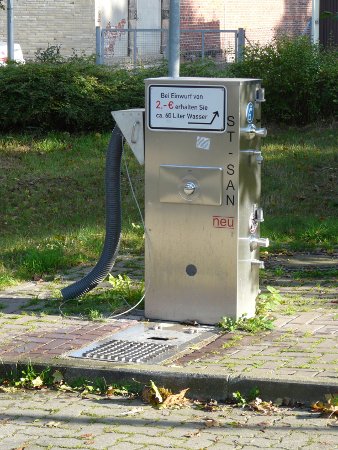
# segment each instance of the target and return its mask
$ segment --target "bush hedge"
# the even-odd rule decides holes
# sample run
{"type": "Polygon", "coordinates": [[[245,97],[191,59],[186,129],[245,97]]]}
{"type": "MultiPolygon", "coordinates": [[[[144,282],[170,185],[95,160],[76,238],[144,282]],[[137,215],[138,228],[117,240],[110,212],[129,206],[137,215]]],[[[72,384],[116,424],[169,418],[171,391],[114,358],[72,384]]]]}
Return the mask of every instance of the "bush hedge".
{"type": "Polygon", "coordinates": [[[143,81],[145,77],[151,75],[150,70],[146,73],[141,70],[136,73],[125,70],[99,66],[89,63],[71,61],[62,64],[36,63],[28,63],[20,66],[10,65],[0,69],[0,89],[2,100],[0,104],[0,129],[4,131],[16,129],[38,128],[74,131],[111,129],[112,123],[111,111],[144,106],[144,86],[143,81]]]}
{"type": "Polygon", "coordinates": [[[247,47],[244,53],[244,61],[230,66],[228,75],[240,77],[261,78],[266,91],[267,101],[263,108],[265,116],[271,121],[278,123],[292,123],[296,125],[302,125],[315,122],[319,119],[331,117],[337,110],[338,69],[337,48],[331,48],[324,50],[310,43],[306,36],[295,38],[282,37],[264,46],[255,45],[247,47]]]}
{"type": "MultiPolygon", "coordinates": [[[[113,124],[111,110],[144,107],[144,78],[163,76],[167,73],[166,66],[130,71],[114,67],[97,66],[85,58],[73,58],[66,61],[58,58],[51,63],[41,58],[35,62],[19,65],[11,64],[5,67],[0,67],[0,131],[37,129],[77,131],[94,130],[110,130],[113,124]]],[[[261,78],[266,91],[267,101],[263,108],[265,116],[269,122],[303,124],[315,121],[319,118],[330,118],[337,107],[338,66],[336,49],[322,51],[310,44],[307,38],[288,39],[283,38],[264,46],[255,45],[246,49],[244,61],[221,68],[209,61],[186,64],[181,66],[181,76],[242,77],[261,78]]]]}

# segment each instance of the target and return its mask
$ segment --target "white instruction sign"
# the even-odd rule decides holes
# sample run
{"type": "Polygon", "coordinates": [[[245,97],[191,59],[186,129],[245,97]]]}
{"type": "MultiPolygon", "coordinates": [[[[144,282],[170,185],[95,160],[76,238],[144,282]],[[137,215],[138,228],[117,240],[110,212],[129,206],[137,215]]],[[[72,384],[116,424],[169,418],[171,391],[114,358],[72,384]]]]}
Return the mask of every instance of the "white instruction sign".
{"type": "Polygon", "coordinates": [[[174,85],[149,85],[148,124],[148,128],[156,130],[184,130],[209,131],[220,132],[225,131],[226,125],[226,88],[221,86],[206,86],[174,85]]]}

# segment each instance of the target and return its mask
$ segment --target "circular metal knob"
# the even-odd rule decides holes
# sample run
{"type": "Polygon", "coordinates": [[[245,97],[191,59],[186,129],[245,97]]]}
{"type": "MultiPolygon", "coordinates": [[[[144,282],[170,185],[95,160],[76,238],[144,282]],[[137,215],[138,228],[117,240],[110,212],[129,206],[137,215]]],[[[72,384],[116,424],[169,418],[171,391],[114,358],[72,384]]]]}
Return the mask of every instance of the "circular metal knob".
{"type": "Polygon", "coordinates": [[[190,181],[186,183],[183,189],[184,193],[189,196],[190,195],[191,195],[195,192],[197,185],[193,182],[190,181]]]}

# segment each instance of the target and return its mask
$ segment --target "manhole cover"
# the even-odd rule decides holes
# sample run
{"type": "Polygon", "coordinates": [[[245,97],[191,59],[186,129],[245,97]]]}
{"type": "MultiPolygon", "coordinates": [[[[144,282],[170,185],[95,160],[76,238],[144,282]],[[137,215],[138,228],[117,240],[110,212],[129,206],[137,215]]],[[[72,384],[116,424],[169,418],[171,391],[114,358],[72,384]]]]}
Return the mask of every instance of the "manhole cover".
{"type": "Polygon", "coordinates": [[[100,345],[94,349],[83,353],[83,357],[87,358],[110,361],[125,362],[146,363],[161,356],[163,357],[176,347],[172,346],[152,343],[144,343],[128,341],[113,340],[108,343],[100,345]]]}

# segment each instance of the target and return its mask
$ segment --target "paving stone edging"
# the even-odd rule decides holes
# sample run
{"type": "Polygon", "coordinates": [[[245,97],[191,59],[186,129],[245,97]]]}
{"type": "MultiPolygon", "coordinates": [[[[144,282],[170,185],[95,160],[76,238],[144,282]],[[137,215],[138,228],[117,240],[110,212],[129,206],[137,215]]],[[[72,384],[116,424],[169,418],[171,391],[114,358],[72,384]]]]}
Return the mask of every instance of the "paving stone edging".
{"type": "MultiPolygon", "coordinates": [[[[141,388],[153,380],[157,385],[169,388],[174,392],[178,392],[183,389],[189,388],[188,397],[204,401],[212,399],[219,401],[231,399],[234,392],[239,391],[245,398],[253,388],[259,388],[260,398],[267,401],[279,399],[286,399],[293,403],[297,402],[308,404],[322,399],[328,394],[336,394],[338,390],[338,382],[299,380],[284,378],[254,377],[238,374],[225,374],[212,373],[198,369],[177,368],[156,366],[140,366],[136,365],[111,367],[104,363],[90,363],[86,360],[59,359],[53,361],[29,360],[38,373],[48,367],[54,370],[59,370],[67,381],[83,378],[90,380],[104,378],[107,383],[125,384],[130,385],[132,381],[139,384],[141,388]]],[[[13,370],[27,367],[27,362],[11,361],[3,361],[0,365],[0,376],[3,376],[13,370]]]]}

